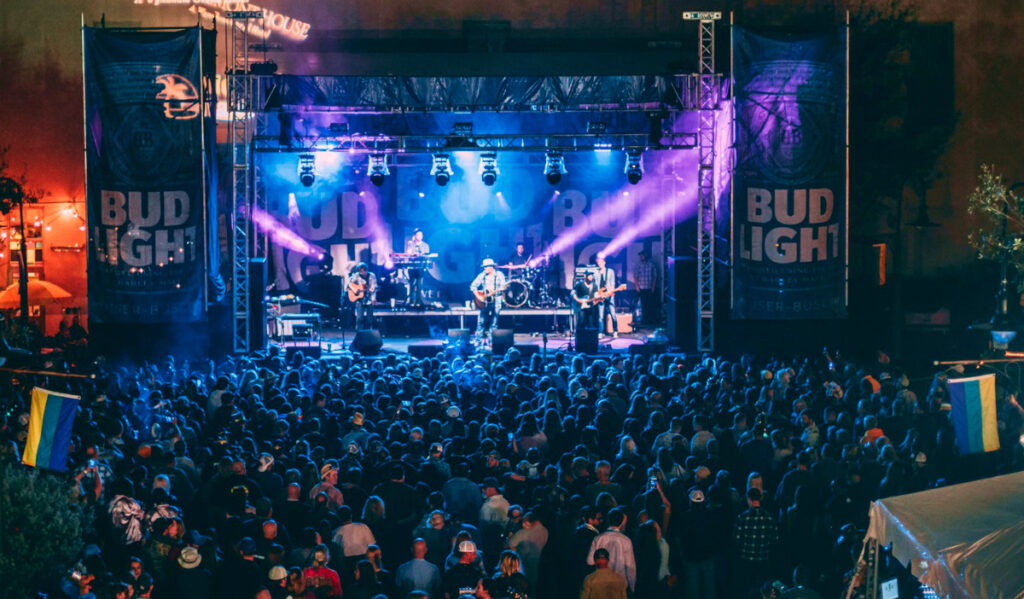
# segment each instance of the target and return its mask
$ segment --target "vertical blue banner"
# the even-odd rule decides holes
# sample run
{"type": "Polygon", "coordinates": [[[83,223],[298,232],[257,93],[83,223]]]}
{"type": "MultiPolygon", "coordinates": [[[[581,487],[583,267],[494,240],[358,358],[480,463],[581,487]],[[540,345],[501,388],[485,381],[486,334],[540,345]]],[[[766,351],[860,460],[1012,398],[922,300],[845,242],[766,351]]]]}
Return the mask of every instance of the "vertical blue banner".
{"type": "Polygon", "coordinates": [[[89,233],[88,286],[90,320],[96,323],[180,323],[200,321],[204,315],[204,223],[203,112],[209,108],[202,103],[201,30],[197,27],[170,31],[117,31],[84,27],[83,34],[86,135],[86,186],[89,233]]]}
{"type": "Polygon", "coordinates": [[[735,27],[732,32],[736,107],[736,162],[732,211],[732,317],[740,319],[767,319],[771,320],[840,318],[846,315],[847,214],[845,137],[846,125],[846,42],[844,29],[813,37],[773,39],[735,27]]]}

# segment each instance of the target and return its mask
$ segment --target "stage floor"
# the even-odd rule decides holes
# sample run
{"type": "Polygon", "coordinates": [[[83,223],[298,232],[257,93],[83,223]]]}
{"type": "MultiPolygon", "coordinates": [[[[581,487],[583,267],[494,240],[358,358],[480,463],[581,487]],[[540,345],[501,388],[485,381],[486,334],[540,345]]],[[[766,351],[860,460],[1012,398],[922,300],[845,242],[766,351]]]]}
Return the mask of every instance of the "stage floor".
{"type": "MultiPolygon", "coordinates": [[[[651,334],[650,330],[638,329],[631,333],[621,334],[616,338],[602,337],[598,340],[601,353],[627,352],[631,346],[645,343],[646,338],[651,334]]],[[[426,345],[436,346],[440,350],[443,346],[444,339],[419,336],[404,336],[391,335],[383,337],[383,352],[409,353],[409,345],[421,346],[426,345]]],[[[354,330],[324,329],[322,333],[322,343],[321,347],[323,355],[338,354],[347,349],[353,338],[354,330]]],[[[569,350],[574,342],[572,336],[561,334],[547,334],[547,351],[569,350]]],[[[543,335],[536,333],[516,333],[514,337],[515,345],[534,346],[541,350],[544,345],[543,335]]]]}

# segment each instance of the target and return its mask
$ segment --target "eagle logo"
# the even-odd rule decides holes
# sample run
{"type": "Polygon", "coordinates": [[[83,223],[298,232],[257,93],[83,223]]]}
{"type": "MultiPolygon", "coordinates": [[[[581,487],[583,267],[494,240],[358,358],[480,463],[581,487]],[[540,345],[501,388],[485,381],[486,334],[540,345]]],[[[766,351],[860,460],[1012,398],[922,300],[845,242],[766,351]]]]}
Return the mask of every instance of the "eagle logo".
{"type": "Polygon", "coordinates": [[[155,83],[162,85],[163,89],[156,94],[156,98],[164,101],[164,116],[169,119],[182,120],[187,120],[195,118],[200,115],[200,105],[199,96],[194,84],[180,75],[174,74],[164,74],[156,77],[155,83]]]}

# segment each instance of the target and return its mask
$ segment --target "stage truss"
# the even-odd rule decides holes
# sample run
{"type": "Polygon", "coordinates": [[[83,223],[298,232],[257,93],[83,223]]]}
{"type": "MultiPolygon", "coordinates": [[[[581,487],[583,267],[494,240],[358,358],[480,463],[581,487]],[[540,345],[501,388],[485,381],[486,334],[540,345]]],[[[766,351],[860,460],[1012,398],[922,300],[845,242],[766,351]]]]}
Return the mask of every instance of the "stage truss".
{"type": "MultiPolygon", "coordinates": [[[[228,77],[229,139],[232,169],[231,217],[233,352],[244,353],[256,348],[250,347],[251,295],[250,278],[251,258],[268,255],[268,239],[254,231],[250,216],[254,206],[267,209],[263,181],[255,156],[257,152],[336,151],[358,152],[433,153],[440,149],[480,151],[591,151],[600,148],[698,149],[697,311],[697,351],[714,350],[716,234],[716,168],[715,134],[722,76],[715,72],[714,47],[714,26],[722,13],[684,13],[684,19],[699,20],[699,74],[675,76],[673,105],[658,107],[659,112],[698,111],[698,132],[664,132],[658,144],[651,144],[650,132],[516,134],[476,136],[472,147],[452,148],[444,145],[452,136],[434,135],[364,135],[345,132],[308,138],[294,136],[298,147],[273,147],[278,136],[268,135],[268,92],[276,85],[274,75],[253,74],[250,53],[249,21],[264,18],[263,11],[237,11],[225,13],[232,22],[228,77]]],[[[676,227],[667,227],[661,238],[663,257],[675,254],[676,227]]],[[[351,107],[345,111],[355,114],[404,112],[402,107],[351,107]]],[[[602,106],[601,112],[649,112],[656,110],[646,105],[602,106]]],[[[588,106],[543,106],[545,112],[587,112],[588,106]]],[[[461,113],[466,107],[453,105],[433,111],[461,113]]]]}

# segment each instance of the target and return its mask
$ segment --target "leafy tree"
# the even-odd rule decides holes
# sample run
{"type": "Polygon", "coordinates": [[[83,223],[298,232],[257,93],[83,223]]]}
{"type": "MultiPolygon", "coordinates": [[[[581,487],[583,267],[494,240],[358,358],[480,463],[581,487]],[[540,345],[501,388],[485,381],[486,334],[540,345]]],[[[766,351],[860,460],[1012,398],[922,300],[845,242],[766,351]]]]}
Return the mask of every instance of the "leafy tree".
{"type": "Polygon", "coordinates": [[[0,213],[5,216],[15,209],[19,211],[20,250],[18,254],[19,266],[20,323],[27,326],[29,301],[28,292],[27,246],[25,237],[24,204],[37,202],[41,193],[26,190],[24,177],[16,178],[4,175],[8,168],[6,157],[7,148],[1,148],[0,153],[0,213]]]}
{"type": "MultiPolygon", "coordinates": [[[[976,251],[979,259],[1006,260],[1006,265],[1016,273],[1024,272],[1024,196],[1015,193],[1016,185],[1008,187],[1003,177],[997,173],[994,165],[982,165],[977,185],[968,198],[968,213],[977,218],[977,228],[969,234],[969,242],[976,251]]],[[[1024,278],[1018,277],[1018,291],[1024,291],[1024,278]]]]}
{"type": "Polygon", "coordinates": [[[15,464],[0,465],[0,597],[20,598],[42,585],[56,581],[82,548],[88,519],[82,507],[72,501],[65,478],[15,464]]]}

